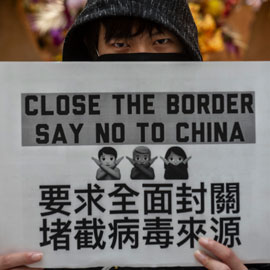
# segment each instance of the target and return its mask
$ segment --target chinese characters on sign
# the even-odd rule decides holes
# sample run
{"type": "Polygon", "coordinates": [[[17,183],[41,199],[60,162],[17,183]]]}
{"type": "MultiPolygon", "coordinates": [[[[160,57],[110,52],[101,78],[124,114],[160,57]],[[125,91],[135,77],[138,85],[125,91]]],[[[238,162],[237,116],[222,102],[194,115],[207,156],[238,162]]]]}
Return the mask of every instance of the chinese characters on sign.
{"type": "Polygon", "coordinates": [[[115,183],[113,192],[106,190],[106,186],[101,184],[89,184],[83,189],[73,189],[71,185],[40,186],[41,200],[40,200],[42,224],[40,228],[41,238],[40,246],[52,246],[53,250],[70,250],[72,244],[76,244],[76,249],[98,249],[102,250],[106,248],[117,249],[122,249],[127,246],[135,250],[142,245],[150,246],[155,245],[162,249],[174,245],[180,247],[184,245],[194,248],[194,243],[210,229],[213,233],[216,240],[230,247],[241,245],[240,234],[240,183],[213,183],[207,188],[202,181],[196,189],[184,183],[178,184],[137,184],[137,191],[125,184],[115,183]],[[76,214],[83,212],[84,217],[73,221],[69,218],[72,212],[76,214]],[[199,214],[203,214],[210,209],[212,216],[209,220],[199,218],[199,214]],[[79,207],[74,208],[71,202],[71,196],[75,196],[79,203],[79,207]],[[143,209],[138,207],[136,202],[140,194],[143,201],[143,209]],[[211,195],[211,205],[206,204],[205,199],[207,192],[211,195]],[[107,196],[112,204],[105,206],[102,199],[107,196]],[[110,222],[105,224],[101,215],[109,215],[110,222]],[[189,218],[183,218],[183,213],[190,214],[189,218]],[[108,238],[105,237],[105,230],[109,231],[108,238]],[[179,225],[173,227],[175,223],[179,225]],[[176,229],[176,234],[172,233],[176,229]]]}

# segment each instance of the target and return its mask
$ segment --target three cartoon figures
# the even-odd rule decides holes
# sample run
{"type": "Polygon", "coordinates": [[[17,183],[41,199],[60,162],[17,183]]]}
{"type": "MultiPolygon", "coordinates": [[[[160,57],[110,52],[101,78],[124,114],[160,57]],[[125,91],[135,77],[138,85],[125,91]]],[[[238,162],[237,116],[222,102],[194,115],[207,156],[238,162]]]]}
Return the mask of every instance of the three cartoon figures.
{"type": "MultiPolygon", "coordinates": [[[[167,179],[172,179],[187,180],[189,176],[188,173],[188,161],[192,158],[187,156],[185,152],[181,147],[176,146],[168,149],[164,157],[159,157],[163,160],[165,169],[164,178],[167,179]]],[[[117,152],[114,148],[110,147],[103,147],[98,154],[98,159],[92,156],[92,159],[99,167],[96,174],[96,180],[120,180],[122,175],[118,166],[124,157],[117,158],[117,152]]],[[[134,180],[138,179],[155,179],[155,173],[153,168],[151,167],[158,157],[151,158],[151,152],[149,148],[144,146],[139,146],[134,149],[132,158],[126,157],[133,166],[131,171],[130,178],[134,180]]]]}

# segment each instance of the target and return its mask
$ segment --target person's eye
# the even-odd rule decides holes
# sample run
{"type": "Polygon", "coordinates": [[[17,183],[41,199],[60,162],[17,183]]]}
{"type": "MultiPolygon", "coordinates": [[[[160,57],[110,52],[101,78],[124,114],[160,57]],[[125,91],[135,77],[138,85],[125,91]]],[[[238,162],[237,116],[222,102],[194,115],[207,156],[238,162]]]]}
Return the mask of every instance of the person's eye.
{"type": "Polygon", "coordinates": [[[170,161],[173,161],[175,159],[171,158],[170,157],[170,161]]]}
{"type": "Polygon", "coordinates": [[[102,161],[105,161],[107,159],[104,157],[103,156],[102,161]]]}
{"type": "Polygon", "coordinates": [[[113,161],[113,159],[115,158],[111,157],[110,160],[113,161]]]}
{"type": "Polygon", "coordinates": [[[122,42],[116,42],[112,44],[115,48],[120,49],[127,48],[130,46],[126,43],[122,42]]]}
{"type": "Polygon", "coordinates": [[[163,45],[167,44],[170,40],[169,38],[162,38],[164,39],[159,39],[154,42],[154,45],[163,45]]]}

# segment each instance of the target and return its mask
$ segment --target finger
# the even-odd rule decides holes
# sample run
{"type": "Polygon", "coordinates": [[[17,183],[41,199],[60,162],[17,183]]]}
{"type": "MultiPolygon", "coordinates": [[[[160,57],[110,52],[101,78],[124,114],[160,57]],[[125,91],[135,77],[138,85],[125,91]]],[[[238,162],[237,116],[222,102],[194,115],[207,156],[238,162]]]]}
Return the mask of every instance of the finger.
{"type": "Polygon", "coordinates": [[[0,256],[0,270],[6,270],[4,269],[14,268],[20,266],[37,262],[41,260],[43,255],[42,253],[35,253],[31,252],[33,253],[16,253],[0,256]]]}
{"type": "Polygon", "coordinates": [[[167,160],[165,158],[161,157],[160,157],[163,161],[163,162],[167,164],[167,160]]]}
{"type": "Polygon", "coordinates": [[[183,161],[181,162],[184,164],[186,164],[188,162],[188,158],[183,161]]]}
{"type": "Polygon", "coordinates": [[[122,157],[117,160],[117,164],[118,164],[125,158],[123,157],[122,157]]]}
{"type": "Polygon", "coordinates": [[[209,251],[223,262],[229,266],[232,270],[245,270],[247,269],[241,261],[231,249],[211,239],[205,238],[201,238],[199,241],[200,245],[202,246],[209,251]]]}
{"type": "Polygon", "coordinates": [[[94,158],[92,158],[95,163],[99,166],[101,164],[98,159],[94,158]]]}
{"type": "Polygon", "coordinates": [[[194,255],[195,257],[203,266],[209,270],[232,270],[229,266],[221,262],[216,260],[209,256],[204,253],[204,252],[197,250],[194,255]]]}

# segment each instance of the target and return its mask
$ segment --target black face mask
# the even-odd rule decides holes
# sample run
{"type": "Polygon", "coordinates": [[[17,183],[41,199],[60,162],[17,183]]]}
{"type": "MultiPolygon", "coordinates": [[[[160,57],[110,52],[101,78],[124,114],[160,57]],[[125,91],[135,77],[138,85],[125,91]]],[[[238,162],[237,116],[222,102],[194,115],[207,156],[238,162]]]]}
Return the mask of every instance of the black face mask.
{"type": "Polygon", "coordinates": [[[99,56],[98,55],[97,61],[147,61],[169,61],[167,62],[176,61],[194,61],[188,54],[184,53],[129,53],[125,54],[106,54],[99,56]]]}

